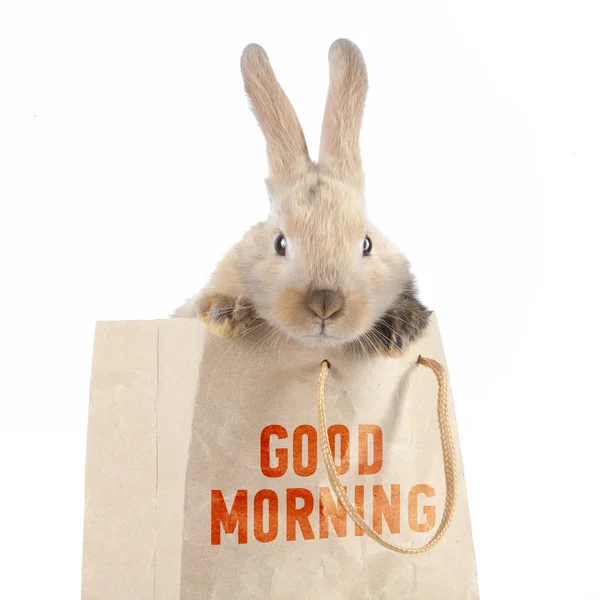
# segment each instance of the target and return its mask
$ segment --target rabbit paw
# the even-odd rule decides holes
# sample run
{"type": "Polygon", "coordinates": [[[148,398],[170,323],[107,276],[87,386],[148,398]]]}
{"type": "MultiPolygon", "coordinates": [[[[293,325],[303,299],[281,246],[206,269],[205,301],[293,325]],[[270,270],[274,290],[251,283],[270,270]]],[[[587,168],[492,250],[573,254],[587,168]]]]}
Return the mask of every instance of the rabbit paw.
{"type": "Polygon", "coordinates": [[[400,295],[394,304],[376,324],[372,330],[370,337],[376,344],[378,350],[391,354],[403,354],[413,342],[417,341],[427,327],[431,313],[418,299],[411,295],[400,295]]]}
{"type": "Polygon", "coordinates": [[[198,306],[200,319],[205,322],[209,330],[216,335],[222,337],[232,337],[244,331],[256,317],[254,309],[251,303],[247,298],[239,297],[235,298],[216,293],[211,293],[200,298],[198,306]]]}

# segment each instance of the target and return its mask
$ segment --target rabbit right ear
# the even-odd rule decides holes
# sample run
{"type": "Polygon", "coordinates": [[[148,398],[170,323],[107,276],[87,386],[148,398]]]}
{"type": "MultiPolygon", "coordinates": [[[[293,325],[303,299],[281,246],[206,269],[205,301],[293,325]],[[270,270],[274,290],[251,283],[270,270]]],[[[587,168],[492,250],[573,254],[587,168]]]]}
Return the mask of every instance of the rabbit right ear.
{"type": "Polygon", "coordinates": [[[256,117],[267,142],[267,152],[271,185],[275,188],[289,185],[309,169],[310,160],[304,135],[293,107],[276,78],[266,53],[262,47],[256,44],[250,44],[244,49],[241,59],[241,68],[245,89],[256,117]]]}
{"type": "Polygon", "coordinates": [[[339,39],[333,43],[329,51],[330,82],[322,128],[319,163],[327,167],[339,177],[359,185],[362,185],[362,170],[359,143],[360,128],[367,94],[368,84],[367,72],[363,57],[358,47],[348,39],[339,39]]]}

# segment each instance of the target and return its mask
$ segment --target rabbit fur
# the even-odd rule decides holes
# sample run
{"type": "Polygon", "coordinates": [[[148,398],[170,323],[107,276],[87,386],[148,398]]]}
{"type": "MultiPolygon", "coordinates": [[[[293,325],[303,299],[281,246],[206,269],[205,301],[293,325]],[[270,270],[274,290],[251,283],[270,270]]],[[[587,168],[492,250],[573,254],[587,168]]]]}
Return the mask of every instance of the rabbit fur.
{"type": "Polygon", "coordinates": [[[254,43],[246,47],[241,58],[241,68],[246,92],[253,111],[266,140],[269,174],[267,181],[270,209],[268,219],[252,227],[221,261],[204,289],[173,312],[175,317],[198,317],[205,321],[211,331],[219,336],[234,336],[250,328],[276,329],[290,339],[310,347],[358,346],[366,351],[403,351],[420,336],[427,326],[430,313],[418,299],[409,263],[393,244],[366,217],[359,137],[368,85],[367,73],[363,57],[357,46],[348,40],[340,39],[333,43],[329,52],[330,82],[323,122],[318,162],[310,160],[304,135],[294,109],[278,82],[264,50],[254,43]]]}

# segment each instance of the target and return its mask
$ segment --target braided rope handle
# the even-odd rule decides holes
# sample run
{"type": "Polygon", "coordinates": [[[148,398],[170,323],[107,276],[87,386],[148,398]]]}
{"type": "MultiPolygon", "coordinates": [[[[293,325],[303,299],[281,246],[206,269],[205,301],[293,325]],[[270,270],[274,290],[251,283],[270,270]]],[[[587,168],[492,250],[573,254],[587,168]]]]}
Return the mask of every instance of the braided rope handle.
{"type": "Polygon", "coordinates": [[[330,483],[339,501],[356,524],[368,536],[384,547],[401,554],[413,555],[423,553],[431,549],[440,542],[447,530],[454,514],[456,502],[456,460],[448,408],[448,381],[444,367],[437,361],[419,356],[417,363],[428,367],[434,372],[438,383],[438,396],[437,403],[438,421],[444,465],[446,488],[446,497],[443,515],[437,530],[429,542],[420,547],[401,547],[385,540],[366,523],[356,510],[349,499],[339,478],[328,439],[325,405],[325,383],[331,364],[326,360],[322,361],[320,374],[318,382],[318,409],[320,446],[330,483]]]}

